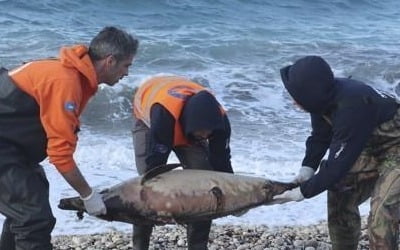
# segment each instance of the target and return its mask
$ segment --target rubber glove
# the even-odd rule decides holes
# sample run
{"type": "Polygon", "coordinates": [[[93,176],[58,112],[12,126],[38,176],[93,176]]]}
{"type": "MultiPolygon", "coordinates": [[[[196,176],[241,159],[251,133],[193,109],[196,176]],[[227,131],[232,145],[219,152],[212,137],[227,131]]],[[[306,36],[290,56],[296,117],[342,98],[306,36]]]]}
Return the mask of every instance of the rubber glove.
{"type": "Polygon", "coordinates": [[[106,207],[102,198],[102,195],[96,191],[92,189],[92,193],[86,197],[79,197],[83,200],[86,211],[87,209],[88,214],[93,216],[102,215],[107,213],[106,207]]]}
{"type": "Polygon", "coordinates": [[[299,171],[297,175],[294,179],[293,182],[296,183],[301,183],[306,181],[312,177],[314,175],[315,171],[313,168],[306,166],[302,166],[299,171]]]}
{"type": "Polygon", "coordinates": [[[301,192],[300,187],[297,187],[297,188],[290,190],[286,191],[283,193],[279,195],[275,195],[273,198],[273,199],[270,204],[282,204],[287,202],[294,201],[299,202],[297,201],[302,201],[304,198],[303,194],[301,192]]]}

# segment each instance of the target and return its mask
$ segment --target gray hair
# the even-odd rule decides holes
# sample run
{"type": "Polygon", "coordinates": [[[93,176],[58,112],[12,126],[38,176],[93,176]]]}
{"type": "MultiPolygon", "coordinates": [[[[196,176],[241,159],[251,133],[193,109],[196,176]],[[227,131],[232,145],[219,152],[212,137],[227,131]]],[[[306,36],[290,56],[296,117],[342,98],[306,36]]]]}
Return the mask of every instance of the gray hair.
{"type": "Polygon", "coordinates": [[[110,26],[104,28],[94,37],[90,43],[89,48],[89,54],[90,58],[94,61],[100,60],[110,55],[113,55],[117,61],[120,61],[136,55],[137,50],[139,42],[133,36],[122,30],[115,27],[110,26]]]}

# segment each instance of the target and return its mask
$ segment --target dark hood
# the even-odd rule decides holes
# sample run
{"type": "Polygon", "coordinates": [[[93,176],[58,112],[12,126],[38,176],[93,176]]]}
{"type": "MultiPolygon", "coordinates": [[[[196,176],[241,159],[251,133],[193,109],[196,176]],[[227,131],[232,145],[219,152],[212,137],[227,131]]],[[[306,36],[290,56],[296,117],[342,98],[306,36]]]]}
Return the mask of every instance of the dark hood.
{"type": "Polygon", "coordinates": [[[325,60],[317,56],[307,56],[298,60],[292,65],[284,67],[280,71],[281,77],[285,87],[294,100],[299,104],[307,111],[311,113],[323,113],[327,111],[333,99],[334,86],[335,82],[333,73],[330,67],[325,60]]]}
{"type": "Polygon", "coordinates": [[[188,99],[183,109],[180,119],[184,134],[188,137],[192,133],[197,130],[209,130],[213,131],[218,130],[224,130],[224,121],[220,105],[213,95],[207,91],[201,91],[188,99]]]}

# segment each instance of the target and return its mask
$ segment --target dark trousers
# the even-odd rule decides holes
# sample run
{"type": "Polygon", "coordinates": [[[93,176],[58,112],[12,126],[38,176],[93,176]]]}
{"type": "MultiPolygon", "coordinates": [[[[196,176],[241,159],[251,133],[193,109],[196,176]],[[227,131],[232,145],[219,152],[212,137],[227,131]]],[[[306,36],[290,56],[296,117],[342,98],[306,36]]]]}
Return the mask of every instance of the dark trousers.
{"type": "Polygon", "coordinates": [[[45,250],[52,249],[51,238],[51,233],[55,224],[55,219],[52,213],[49,201],[49,184],[41,166],[37,164],[29,164],[22,153],[16,147],[8,145],[0,144],[0,213],[6,217],[3,226],[3,230],[0,240],[0,250],[45,250]]]}
{"type": "MultiPolygon", "coordinates": [[[[203,145],[189,145],[191,146],[177,147],[173,149],[180,162],[188,169],[196,169],[213,170],[208,160],[208,149],[203,145]]],[[[141,120],[137,121],[133,130],[134,143],[136,166],[139,174],[143,174],[148,170],[145,160],[148,148],[150,135],[149,134],[150,130],[141,120]]],[[[190,223],[187,227],[187,234],[188,250],[203,250],[207,249],[208,239],[212,220],[190,223]]],[[[133,225],[133,250],[147,250],[149,247],[149,242],[153,227],[152,225],[133,225]]]]}
{"type": "MultiPolygon", "coordinates": [[[[211,226],[211,220],[209,221],[205,221],[194,223],[187,225],[187,242],[189,250],[203,250],[207,249],[208,239],[211,226]]],[[[133,250],[148,250],[149,246],[150,237],[153,229],[153,225],[133,225],[133,250]]]]}

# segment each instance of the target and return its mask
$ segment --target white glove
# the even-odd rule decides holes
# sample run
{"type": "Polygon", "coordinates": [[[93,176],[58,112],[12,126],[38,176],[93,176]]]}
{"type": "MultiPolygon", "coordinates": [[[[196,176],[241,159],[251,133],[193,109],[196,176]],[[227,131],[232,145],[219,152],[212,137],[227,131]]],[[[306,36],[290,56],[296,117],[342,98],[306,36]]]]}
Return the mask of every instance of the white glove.
{"type": "Polygon", "coordinates": [[[314,175],[315,171],[313,168],[306,166],[302,166],[299,171],[297,175],[294,179],[293,182],[296,183],[301,183],[306,181],[312,177],[314,175]]]}
{"type": "Polygon", "coordinates": [[[301,192],[300,187],[297,187],[297,188],[290,190],[286,191],[283,193],[279,195],[274,195],[272,202],[267,204],[282,204],[287,202],[294,201],[299,202],[297,201],[302,201],[304,198],[303,194],[301,192]]]}
{"type": "Polygon", "coordinates": [[[96,191],[92,189],[92,193],[86,197],[79,197],[83,200],[86,211],[87,209],[88,214],[94,216],[106,214],[107,210],[103,200],[102,199],[102,195],[96,191]]]}

